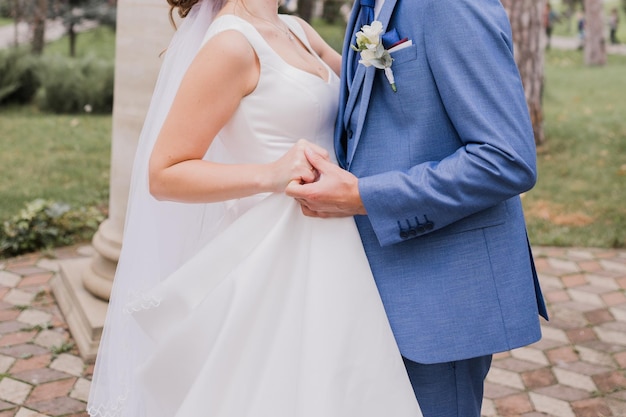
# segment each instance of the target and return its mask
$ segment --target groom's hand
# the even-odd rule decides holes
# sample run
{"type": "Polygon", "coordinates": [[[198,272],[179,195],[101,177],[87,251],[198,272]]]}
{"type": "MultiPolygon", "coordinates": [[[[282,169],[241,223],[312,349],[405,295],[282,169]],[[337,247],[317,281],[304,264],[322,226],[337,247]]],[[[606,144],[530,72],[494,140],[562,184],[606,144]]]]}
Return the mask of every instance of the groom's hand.
{"type": "Polygon", "coordinates": [[[288,184],[285,193],[294,198],[301,204],[303,214],[313,217],[343,217],[366,214],[358,189],[358,179],[352,174],[342,169],[311,149],[306,149],[305,154],[310,164],[319,174],[319,179],[313,183],[303,184],[293,181],[288,184]]]}

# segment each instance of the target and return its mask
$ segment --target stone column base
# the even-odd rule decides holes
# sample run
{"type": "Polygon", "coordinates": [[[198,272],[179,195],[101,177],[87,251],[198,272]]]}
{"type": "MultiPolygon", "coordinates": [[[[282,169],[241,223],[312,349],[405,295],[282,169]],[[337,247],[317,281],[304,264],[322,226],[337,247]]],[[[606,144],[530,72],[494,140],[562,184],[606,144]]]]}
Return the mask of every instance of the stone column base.
{"type": "Polygon", "coordinates": [[[59,261],[60,270],[51,283],[52,291],[67,322],[71,333],[76,343],[82,358],[87,362],[95,361],[105,319],[108,303],[95,297],[83,287],[83,277],[84,271],[89,270],[93,258],[81,258],[59,261]]]}

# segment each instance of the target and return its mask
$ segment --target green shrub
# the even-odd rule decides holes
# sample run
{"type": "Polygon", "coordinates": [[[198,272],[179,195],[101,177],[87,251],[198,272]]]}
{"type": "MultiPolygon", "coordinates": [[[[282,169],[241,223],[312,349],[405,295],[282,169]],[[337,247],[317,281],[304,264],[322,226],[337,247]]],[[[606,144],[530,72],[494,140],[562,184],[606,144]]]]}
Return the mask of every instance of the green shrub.
{"type": "Polygon", "coordinates": [[[58,113],[78,113],[82,112],[111,113],[113,102],[113,86],[114,66],[113,62],[89,57],[77,60],[60,56],[51,56],[44,59],[45,75],[42,79],[43,89],[39,104],[42,110],[58,113]]]}
{"type": "Polygon", "coordinates": [[[104,214],[95,208],[82,208],[72,210],[69,205],[42,199],[38,199],[29,203],[16,215],[0,227],[0,258],[14,256],[43,249],[67,245],[89,239],[97,229],[99,223],[104,220],[104,214]]]}
{"type": "Polygon", "coordinates": [[[0,50],[0,104],[6,104],[13,103],[24,104],[30,102],[35,95],[41,84],[40,75],[40,65],[41,61],[39,57],[31,54],[27,50],[20,48],[11,48],[4,50],[0,50]]]}

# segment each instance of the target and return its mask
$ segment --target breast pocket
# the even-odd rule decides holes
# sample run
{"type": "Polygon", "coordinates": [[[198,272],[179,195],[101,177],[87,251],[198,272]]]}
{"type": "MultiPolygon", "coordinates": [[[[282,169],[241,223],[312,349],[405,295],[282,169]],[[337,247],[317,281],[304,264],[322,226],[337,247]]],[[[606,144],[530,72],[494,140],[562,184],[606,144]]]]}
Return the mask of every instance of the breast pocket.
{"type": "Polygon", "coordinates": [[[392,68],[395,68],[403,63],[415,60],[417,57],[417,45],[411,45],[411,46],[401,49],[395,52],[391,53],[391,57],[393,58],[392,68]]]}

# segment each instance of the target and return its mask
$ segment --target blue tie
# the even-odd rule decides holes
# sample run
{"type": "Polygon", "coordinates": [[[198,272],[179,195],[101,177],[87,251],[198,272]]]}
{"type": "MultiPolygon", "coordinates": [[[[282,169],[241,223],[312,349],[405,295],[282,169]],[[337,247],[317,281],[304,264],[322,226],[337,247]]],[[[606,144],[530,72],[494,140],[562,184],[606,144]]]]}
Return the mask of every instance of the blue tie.
{"type": "Polygon", "coordinates": [[[359,18],[358,26],[358,30],[360,30],[362,26],[371,24],[374,19],[374,14],[375,0],[360,0],[361,11],[361,15],[359,18]]]}
{"type": "MultiPolygon", "coordinates": [[[[354,29],[353,34],[351,41],[352,44],[355,44],[356,40],[355,36],[357,32],[361,30],[363,26],[371,24],[374,20],[374,14],[375,0],[359,0],[360,10],[354,29]]],[[[354,52],[358,55],[353,57],[352,78],[356,72],[357,67],[359,59],[358,53],[354,52]]]]}

